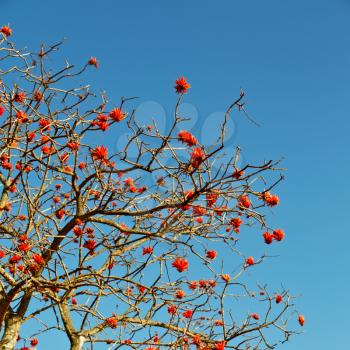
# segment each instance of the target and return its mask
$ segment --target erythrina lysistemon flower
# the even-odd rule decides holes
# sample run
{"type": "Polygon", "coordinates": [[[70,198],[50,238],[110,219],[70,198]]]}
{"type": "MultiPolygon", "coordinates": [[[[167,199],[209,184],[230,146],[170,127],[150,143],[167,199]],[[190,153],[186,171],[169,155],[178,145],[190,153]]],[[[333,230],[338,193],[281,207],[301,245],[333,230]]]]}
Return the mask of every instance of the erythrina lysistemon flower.
{"type": "Polygon", "coordinates": [[[175,83],[175,89],[177,93],[187,93],[187,91],[190,87],[190,85],[185,77],[181,77],[177,79],[175,83]]]}
{"type": "Polygon", "coordinates": [[[186,259],[178,257],[172,262],[172,266],[177,269],[178,272],[183,272],[188,269],[189,265],[188,261],[186,259]]]}
{"type": "Polygon", "coordinates": [[[196,139],[190,132],[186,131],[180,131],[178,134],[178,140],[183,143],[190,147],[194,146],[194,145],[198,144],[198,141],[196,139]]]}

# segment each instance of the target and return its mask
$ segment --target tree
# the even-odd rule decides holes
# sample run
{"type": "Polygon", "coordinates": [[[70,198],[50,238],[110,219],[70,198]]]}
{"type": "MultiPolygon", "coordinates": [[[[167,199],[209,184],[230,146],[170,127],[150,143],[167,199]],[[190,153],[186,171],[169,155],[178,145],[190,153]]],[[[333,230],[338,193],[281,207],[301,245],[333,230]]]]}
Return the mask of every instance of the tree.
{"type": "MultiPolygon", "coordinates": [[[[233,156],[229,162],[219,162],[225,148],[225,130],[231,111],[244,109],[244,95],[242,91],[228,109],[220,125],[221,136],[217,144],[206,148],[189,131],[176,129],[186,120],[179,112],[179,107],[190,86],[185,78],[176,79],[175,90],[178,96],[171,127],[166,133],[160,133],[155,120],[149,125],[140,125],[135,117],[135,111],[125,111],[131,98],[122,98],[118,106],[112,105],[104,93],[97,99],[88,86],[79,86],[76,80],[90,67],[98,67],[97,59],[93,57],[79,70],[69,63],[60,68],[49,68],[46,60],[62,45],[42,46],[38,54],[18,50],[10,40],[12,30],[5,25],[1,29],[0,52],[0,111],[1,121],[0,180],[2,184],[0,202],[0,259],[1,292],[0,315],[1,332],[0,350],[35,347],[45,333],[60,331],[68,337],[72,350],[82,349],[89,344],[99,348],[168,349],[265,349],[287,340],[295,331],[287,329],[287,322],[296,312],[288,291],[269,292],[265,286],[250,288],[243,279],[244,272],[263,262],[267,256],[247,257],[239,251],[239,230],[253,225],[262,232],[261,243],[276,244],[284,239],[284,230],[269,228],[266,219],[266,208],[276,206],[280,199],[270,191],[283,179],[277,161],[268,161],[258,165],[248,164],[239,169],[240,147],[230,151],[233,156]],[[96,135],[122,129],[127,128],[129,137],[122,152],[113,152],[104,145],[95,143],[96,135]],[[20,340],[20,329],[24,323],[31,323],[32,333],[20,340]],[[245,311],[234,302],[249,299],[249,308],[245,311]],[[240,267],[233,274],[232,261],[240,267]],[[129,151],[136,148],[136,156],[129,151]]],[[[299,324],[304,325],[303,316],[299,314],[299,324]]]]}

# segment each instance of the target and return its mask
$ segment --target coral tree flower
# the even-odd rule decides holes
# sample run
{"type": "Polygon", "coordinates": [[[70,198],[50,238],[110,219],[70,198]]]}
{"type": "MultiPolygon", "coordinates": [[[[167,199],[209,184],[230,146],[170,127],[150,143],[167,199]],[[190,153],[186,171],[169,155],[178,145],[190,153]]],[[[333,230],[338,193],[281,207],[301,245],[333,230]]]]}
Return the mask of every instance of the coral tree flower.
{"type": "Polygon", "coordinates": [[[191,87],[189,83],[188,83],[186,78],[185,77],[181,77],[177,79],[175,83],[175,88],[176,92],[180,94],[185,93],[187,93],[187,90],[191,87]]]}
{"type": "Polygon", "coordinates": [[[1,27],[0,32],[4,34],[6,37],[7,35],[7,37],[12,35],[12,29],[8,26],[4,25],[6,26],[1,27]]]}
{"type": "Polygon", "coordinates": [[[189,265],[188,261],[186,259],[178,257],[173,261],[172,266],[177,269],[178,272],[183,272],[188,269],[189,265]]]}
{"type": "Polygon", "coordinates": [[[198,144],[198,142],[194,135],[187,131],[183,131],[185,130],[178,132],[178,141],[179,141],[185,144],[190,147],[191,147],[198,144]]]}

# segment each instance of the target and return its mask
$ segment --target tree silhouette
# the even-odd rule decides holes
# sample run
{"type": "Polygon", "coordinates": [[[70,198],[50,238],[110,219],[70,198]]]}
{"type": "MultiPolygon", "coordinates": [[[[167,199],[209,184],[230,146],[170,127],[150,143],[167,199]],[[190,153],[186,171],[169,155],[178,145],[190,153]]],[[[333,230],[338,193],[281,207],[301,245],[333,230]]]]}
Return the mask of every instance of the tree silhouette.
{"type": "MultiPolygon", "coordinates": [[[[247,164],[239,169],[240,147],[228,151],[233,155],[227,163],[221,160],[225,147],[225,130],[231,111],[244,109],[243,90],[227,110],[223,121],[217,121],[222,135],[215,146],[203,147],[191,132],[181,129],[186,118],[179,113],[179,107],[190,86],[185,77],[175,80],[175,90],[178,97],[169,131],[162,133],[154,120],[148,125],[140,125],[135,117],[135,111],[126,112],[130,98],[122,98],[118,106],[111,104],[104,93],[98,97],[80,83],[82,74],[89,68],[98,67],[98,60],[92,56],[80,70],[68,63],[59,68],[50,67],[50,58],[62,45],[42,46],[38,54],[17,49],[10,39],[13,30],[4,25],[0,35],[0,114],[1,118],[0,153],[0,179],[1,183],[0,220],[0,299],[1,349],[27,348],[40,344],[40,337],[67,335],[73,350],[87,348],[154,349],[270,349],[287,340],[295,331],[287,329],[288,320],[296,313],[288,291],[269,292],[265,286],[250,288],[243,278],[244,271],[264,262],[265,257],[245,256],[239,249],[239,230],[250,227],[259,232],[261,244],[276,244],[284,239],[284,230],[269,227],[266,220],[266,209],[277,205],[280,199],[270,192],[282,179],[278,161],[266,161],[259,165],[247,164]],[[128,139],[120,152],[95,141],[100,137],[118,133],[121,128],[128,130],[128,139]],[[20,329],[27,322],[33,331],[26,337],[20,338],[20,329]]],[[[304,318],[299,314],[299,323],[303,326],[304,318]]]]}

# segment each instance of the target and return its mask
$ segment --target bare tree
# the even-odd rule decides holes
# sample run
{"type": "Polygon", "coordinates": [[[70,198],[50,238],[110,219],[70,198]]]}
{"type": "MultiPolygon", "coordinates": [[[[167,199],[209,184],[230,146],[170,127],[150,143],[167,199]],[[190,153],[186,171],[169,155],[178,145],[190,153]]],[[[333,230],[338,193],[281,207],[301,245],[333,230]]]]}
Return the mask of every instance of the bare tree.
{"type": "MultiPolygon", "coordinates": [[[[87,86],[78,85],[77,80],[90,67],[97,67],[98,61],[93,57],[80,69],[67,62],[62,68],[50,68],[48,58],[58,50],[61,44],[41,47],[37,54],[17,49],[10,39],[12,32],[7,25],[1,29],[0,42],[0,179],[1,183],[0,206],[0,279],[0,314],[1,334],[0,349],[14,350],[23,324],[29,322],[33,331],[24,341],[22,349],[35,346],[45,334],[61,332],[68,337],[72,350],[104,345],[111,348],[154,349],[272,349],[280,342],[286,341],[295,332],[287,327],[288,320],[296,313],[289,291],[269,292],[265,286],[249,287],[243,276],[246,270],[264,262],[266,256],[257,257],[245,256],[239,249],[239,229],[252,226],[261,232],[261,244],[276,244],[284,239],[284,230],[269,227],[266,221],[267,208],[277,205],[280,199],[270,191],[283,179],[278,162],[270,160],[257,165],[247,164],[239,168],[240,148],[230,149],[225,148],[225,130],[231,112],[244,110],[244,95],[243,90],[228,109],[220,125],[221,137],[215,145],[205,148],[188,130],[178,131],[186,117],[179,114],[179,107],[190,86],[185,78],[176,79],[175,87],[178,97],[169,131],[161,132],[155,120],[149,125],[139,125],[134,110],[126,112],[131,99],[123,98],[118,106],[112,105],[104,94],[97,98],[87,86]],[[95,134],[117,133],[121,125],[128,130],[129,137],[122,151],[115,151],[95,142],[95,134]],[[226,163],[221,158],[225,151],[232,155],[226,163]]],[[[302,326],[305,320],[299,314],[299,322],[302,326]]]]}

